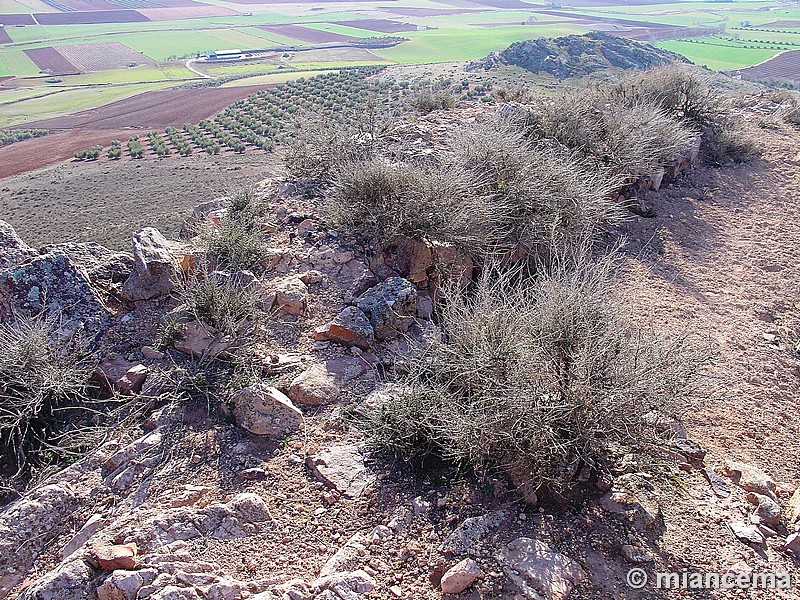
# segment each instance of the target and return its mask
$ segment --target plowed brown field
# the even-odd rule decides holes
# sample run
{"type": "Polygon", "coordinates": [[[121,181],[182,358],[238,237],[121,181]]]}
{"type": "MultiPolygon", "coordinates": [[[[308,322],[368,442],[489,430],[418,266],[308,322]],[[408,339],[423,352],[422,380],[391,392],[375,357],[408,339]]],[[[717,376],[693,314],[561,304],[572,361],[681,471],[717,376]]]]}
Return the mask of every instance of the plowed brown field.
{"type": "Polygon", "coordinates": [[[114,139],[125,141],[132,135],[150,130],[198,122],[215,114],[233,102],[268,86],[245,86],[226,88],[204,88],[147,92],[97,108],[67,116],[25,124],[24,128],[48,129],[55,132],[48,135],[12,144],[0,149],[0,179],[70,159],[76,151],[84,150],[96,144],[107,146],[114,139]]]}

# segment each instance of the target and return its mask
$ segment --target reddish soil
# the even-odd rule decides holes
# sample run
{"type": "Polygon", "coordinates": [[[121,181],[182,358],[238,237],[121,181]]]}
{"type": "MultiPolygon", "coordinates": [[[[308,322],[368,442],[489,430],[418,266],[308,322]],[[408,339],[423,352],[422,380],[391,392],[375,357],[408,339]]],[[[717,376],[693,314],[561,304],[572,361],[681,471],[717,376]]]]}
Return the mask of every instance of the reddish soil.
{"type": "Polygon", "coordinates": [[[71,10],[63,12],[80,11],[87,11],[85,12],[112,10],[149,8],[199,6],[201,5],[193,0],[132,0],[128,1],[122,0],[111,1],[103,0],[59,0],[59,4],[66,6],[71,10]]]}
{"type": "Polygon", "coordinates": [[[74,65],[61,54],[54,47],[43,47],[23,51],[37,66],[40,70],[51,74],[58,75],[79,73],[80,69],[74,65]]]}
{"type": "Polygon", "coordinates": [[[386,33],[395,33],[416,30],[416,25],[385,19],[365,19],[361,20],[334,21],[334,23],[340,25],[377,32],[386,33]]]}
{"type": "Polygon", "coordinates": [[[800,28],[800,21],[792,20],[778,20],[758,26],[758,29],[771,28],[800,28]]]}
{"type": "Polygon", "coordinates": [[[518,0],[473,0],[475,4],[479,4],[496,8],[520,9],[530,9],[532,8],[531,4],[518,0]]]}
{"type": "Polygon", "coordinates": [[[62,12],[85,11],[96,11],[119,10],[121,7],[106,0],[64,0],[57,4],[61,5],[57,8],[62,12]]]}
{"type": "Polygon", "coordinates": [[[86,72],[116,69],[128,67],[131,63],[140,64],[156,65],[157,63],[141,53],[118,42],[101,42],[97,43],[78,44],[61,46],[56,49],[63,57],[82,71],[86,72]]]}
{"type": "MultiPolygon", "coordinates": [[[[240,4],[260,4],[264,5],[279,4],[285,4],[286,2],[281,1],[251,0],[230,0],[231,3],[240,4]]],[[[337,2],[341,2],[341,0],[295,0],[294,4],[308,4],[312,3],[315,4],[337,2]]],[[[348,2],[372,2],[375,0],[348,0],[348,2]]]]}
{"type": "Polygon", "coordinates": [[[110,10],[103,11],[56,13],[36,13],[36,20],[42,25],[83,24],[112,23],[143,22],[150,21],[147,17],[137,11],[131,10],[110,10]]]}
{"type": "Polygon", "coordinates": [[[12,40],[6,31],[4,27],[0,27],[0,44],[8,43],[12,42],[12,40]]]}
{"type": "Polygon", "coordinates": [[[554,16],[577,19],[590,23],[597,23],[617,25],[633,28],[635,27],[644,28],[655,31],[664,30],[688,29],[675,26],[635,20],[602,17],[598,17],[576,13],[553,10],[537,10],[538,13],[554,16]]]}
{"type": "Polygon", "coordinates": [[[761,81],[778,80],[800,81],[800,49],[783,52],[760,64],[736,71],[745,79],[761,81]]]}
{"type": "Polygon", "coordinates": [[[28,14],[0,14],[0,24],[7,25],[35,25],[32,15],[28,14]]]}
{"type": "Polygon", "coordinates": [[[358,38],[320,30],[319,30],[292,24],[282,24],[278,25],[259,26],[258,29],[303,41],[313,43],[348,42],[358,38]]]}
{"type": "Polygon", "coordinates": [[[138,11],[152,21],[175,20],[235,15],[240,14],[233,10],[217,6],[205,5],[207,6],[201,6],[158,8],[139,9],[138,11]]]}
{"type": "Polygon", "coordinates": [[[61,117],[33,122],[25,124],[24,128],[59,129],[114,130],[128,127],[151,129],[182,125],[188,122],[196,122],[212,115],[234,102],[268,86],[241,86],[243,87],[219,88],[171,89],[146,92],[96,108],[61,117]]]}
{"type": "Polygon", "coordinates": [[[230,104],[268,86],[244,86],[229,88],[218,88],[176,89],[147,92],[97,108],[62,117],[25,124],[22,128],[37,128],[53,130],[61,130],[42,137],[27,140],[0,148],[0,179],[33,170],[72,158],[76,151],[84,150],[96,144],[107,146],[115,139],[125,141],[134,134],[153,129],[162,129],[168,126],[180,126],[188,122],[196,122],[215,114],[230,104]]]}
{"type": "Polygon", "coordinates": [[[85,150],[96,144],[107,146],[113,139],[127,140],[134,132],[130,130],[74,130],[54,133],[0,147],[0,179],[30,171],[58,162],[72,158],[76,151],[85,150]]]}

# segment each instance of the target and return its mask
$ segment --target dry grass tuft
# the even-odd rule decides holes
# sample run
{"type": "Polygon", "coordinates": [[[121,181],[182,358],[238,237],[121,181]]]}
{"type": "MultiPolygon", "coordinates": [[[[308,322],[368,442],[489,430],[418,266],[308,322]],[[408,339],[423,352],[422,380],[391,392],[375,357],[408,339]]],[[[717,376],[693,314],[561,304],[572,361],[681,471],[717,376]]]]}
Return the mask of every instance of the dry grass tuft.
{"type": "Polygon", "coordinates": [[[637,329],[625,318],[624,301],[612,279],[613,258],[592,262],[582,254],[564,254],[534,277],[522,270],[487,269],[473,291],[448,290],[440,316],[444,339],[412,366],[411,373],[391,399],[372,411],[368,425],[373,444],[406,460],[433,455],[473,469],[480,474],[499,470],[530,474],[526,484],[541,492],[562,493],[574,485],[576,475],[584,466],[603,468],[610,446],[619,445],[644,451],[667,443],[668,433],[653,426],[652,413],[671,414],[693,390],[703,358],[684,337],[669,341],[653,333],[637,329]]]}

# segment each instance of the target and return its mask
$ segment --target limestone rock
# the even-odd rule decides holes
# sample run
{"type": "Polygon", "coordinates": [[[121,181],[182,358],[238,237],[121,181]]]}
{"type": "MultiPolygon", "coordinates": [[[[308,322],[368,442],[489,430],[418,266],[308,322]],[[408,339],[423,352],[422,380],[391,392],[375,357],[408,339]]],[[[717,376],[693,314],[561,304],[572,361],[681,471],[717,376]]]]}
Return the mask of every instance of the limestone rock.
{"type": "Polygon", "coordinates": [[[288,396],[300,406],[318,406],[330,404],[338,401],[344,388],[351,389],[359,384],[370,387],[374,381],[374,376],[371,366],[363,358],[346,356],[314,364],[294,379],[290,385],[288,396]]]}
{"type": "Polygon", "coordinates": [[[356,346],[365,350],[370,348],[374,342],[374,330],[367,315],[358,308],[350,306],[346,308],[331,321],[315,330],[315,339],[321,341],[329,341],[347,346],[356,346]]]}
{"type": "Polygon", "coordinates": [[[467,589],[477,579],[483,575],[483,572],[478,564],[473,560],[468,558],[461,561],[446,571],[442,577],[440,585],[443,593],[448,594],[457,594],[467,589]]]}
{"type": "Polygon", "coordinates": [[[362,533],[356,533],[332,556],[328,559],[320,571],[321,578],[340,572],[352,571],[356,569],[361,558],[365,551],[366,536],[362,533]]]}
{"type": "Polygon", "coordinates": [[[507,519],[508,513],[502,509],[485,515],[467,518],[449,535],[443,543],[442,547],[444,551],[456,554],[473,553],[476,545],[480,542],[492,531],[498,527],[501,523],[507,519]]]}
{"type": "Polygon", "coordinates": [[[407,280],[397,277],[392,277],[368,290],[358,300],[357,305],[369,318],[374,330],[375,338],[382,340],[391,339],[408,330],[413,322],[417,307],[417,291],[415,286],[407,280]]]}
{"type": "Polygon", "coordinates": [[[729,523],[729,527],[736,537],[741,541],[757,545],[760,545],[764,543],[764,537],[759,531],[757,527],[741,522],[735,521],[729,523]]]}
{"type": "Polygon", "coordinates": [[[190,321],[184,325],[174,340],[173,345],[176,349],[197,358],[218,356],[227,350],[231,346],[231,341],[227,338],[223,336],[213,328],[204,324],[199,321],[190,321]]]}
{"type": "Polygon", "coordinates": [[[337,598],[345,600],[350,600],[358,595],[366,593],[374,589],[375,585],[375,579],[363,570],[355,570],[355,571],[335,573],[318,579],[314,582],[314,587],[322,591],[329,590],[335,593],[337,598]]]}
{"type": "Polygon", "coordinates": [[[12,226],[5,221],[0,220],[0,268],[4,268],[16,266],[37,255],[37,251],[26,244],[18,235],[12,226]]]}
{"type": "Polygon", "coordinates": [[[116,570],[97,588],[97,594],[98,600],[136,600],[139,589],[145,584],[143,579],[136,571],[116,570]]]}
{"type": "Polygon", "coordinates": [[[728,498],[731,494],[731,488],[729,483],[712,469],[708,467],[703,467],[701,470],[708,480],[715,495],[720,498],[728,498]]]}
{"type": "Polygon", "coordinates": [[[639,564],[652,562],[654,559],[652,556],[642,549],[632,545],[623,545],[621,549],[624,559],[628,562],[634,564],[639,564]]]}
{"type": "Polygon", "coordinates": [[[784,545],[784,549],[792,553],[796,559],[800,559],[800,533],[794,533],[787,537],[784,545]]]}
{"type": "Polygon", "coordinates": [[[62,564],[29,587],[25,589],[19,597],[19,600],[94,600],[94,586],[92,582],[94,574],[89,566],[82,559],[62,564]]]}
{"type": "Polygon", "coordinates": [[[523,597],[532,600],[565,600],[576,586],[586,578],[586,574],[578,564],[569,558],[553,550],[541,541],[524,537],[520,537],[511,542],[508,546],[497,553],[496,557],[502,566],[505,573],[517,588],[523,597]]]}
{"type": "Polygon", "coordinates": [[[123,394],[128,394],[140,391],[148,373],[148,369],[143,365],[127,361],[123,356],[114,354],[108,356],[99,363],[95,370],[95,377],[107,392],[119,391],[123,394]]]}
{"type": "Polygon", "coordinates": [[[774,500],[776,499],[776,483],[765,473],[761,470],[753,466],[743,463],[735,461],[728,461],[723,471],[723,473],[729,477],[740,487],[749,492],[753,492],[767,496],[774,500]]]}
{"type": "Polygon", "coordinates": [[[301,429],[303,425],[303,417],[301,412],[288,397],[275,388],[271,387],[263,389],[248,387],[239,391],[231,398],[234,419],[239,426],[257,435],[263,435],[273,437],[283,437],[301,429]]]}
{"type": "Polygon", "coordinates": [[[296,315],[304,315],[307,309],[308,293],[308,289],[305,283],[298,277],[291,277],[281,282],[276,291],[276,303],[278,308],[287,314],[296,315]]]}
{"type": "Polygon", "coordinates": [[[749,502],[756,505],[755,512],[751,515],[751,519],[754,524],[762,523],[770,525],[779,523],[781,519],[781,514],[782,510],[779,504],[774,500],[767,496],[753,492],[749,492],[746,497],[749,502]]]}
{"type": "Polygon", "coordinates": [[[366,468],[363,456],[355,445],[341,445],[322,451],[310,456],[306,460],[307,465],[317,476],[321,480],[349,498],[356,498],[361,496],[364,492],[375,480],[366,468]]]}
{"type": "Polygon", "coordinates": [[[65,485],[49,485],[36,489],[25,497],[5,507],[0,515],[0,597],[5,597],[23,578],[41,550],[51,541],[66,518],[70,514],[77,508],[78,500],[74,491],[65,485]]]}
{"type": "Polygon", "coordinates": [[[97,544],[92,546],[89,561],[96,564],[100,568],[107,571],[113,571],[118,569],[131,570],[135,568],[137,563],[138,549],[136,544],[97,544]]]}
{"type": "Polygon", "coordinates": [[[104,521],[102,514],[93,514],[81,528],[64,546],[59,553],[62,560],[69,557],[88,541],[96,532],[102,528],[104,521]]]}
{"type": "Polygon", "coordinates": [[[787,519],[789,524],[791,524],[800,521],[800,488],[799,486],[790,499],[788,504],[787,515],[787,519]]]}
{"type": "Polygon", "coordinates": [[[49,245],[43,248],[43,252],[66,255],[73,263],[81,266],[86,272],[89,279],[94,286],[107,290],[124,283],[130,274],[134,263],[132,254],[113,251],[95,242],[69,242],[49,245]]]}
{"type": "Polygon", "coordinates": [[[170,251],[168,241],[156,228],[146,227],[133,235],[132,244],[132,251],[134,258],[134,270],[123,285],[122,293],[130,301],[146,300],[170,294],[173,290],[180,272],[180,267],[170,251]]]}
{"type": "Polygon", "coordinates": [[[92,287],[86,271],[63,254],[45,254],[34,257],[22,265],[0,269],[0,319],[7,321],[13,318],[15,312],[31,315],[45,314],[61,325],[64,330],[81,330],[91,337],[96,336],[104,326],[110,313],[92,287]]]}

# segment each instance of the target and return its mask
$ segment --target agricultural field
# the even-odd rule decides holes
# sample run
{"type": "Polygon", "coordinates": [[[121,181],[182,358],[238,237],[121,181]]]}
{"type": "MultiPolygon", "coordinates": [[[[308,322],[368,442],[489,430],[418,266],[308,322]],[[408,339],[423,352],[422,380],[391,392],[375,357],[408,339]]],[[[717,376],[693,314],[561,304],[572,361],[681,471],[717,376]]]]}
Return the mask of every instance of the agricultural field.
{"type": "MultiPolygon", "coordinates": [[[[322,72],[277,85],[274,81],[271,88],[258,91],[232,103],[213,118],[178,126],[170,125],[162,131],[150,131],[146,136],[135,134],[127,140],[108,149],[111,153],[104,156],[113,160],[123,158],[165,157],[173,154],[183,156],[199,153],[217,155],[231,152],[241,154],[247,151],[272,151],[277,144],[283,143],[292,137],[298,122],[306,123],[313,119],[323,117],[347,123],[361,118],[366,110],[391,110],[402,105],[405,99],[418,92],[420,86],[397,82],[385,77],[375,77],[381,72],[381,67],[366,67],[322,72]],[[123,152],[117,152],[116,147],[123,147],[123,152]]],[[[102,154],[87,148],[75,153],[78,160],[98,160],[102,154]]],[[[39,122],[37,126],[46,128],[47,122],[39,122]]]]}
{"type": "MultiPolygon", "coordinates": [[[[96,132],[105,130],[103,107],[116,116],[120,106],[132,111],[124,126],[147,128],[151,112],[135,107],[149,105],[152,93],[185,89],[197,94],[210,88],[242,93],[250,88],[268,89],[298,80],[358,67],[449,64],[477,59],[517,41],[600,30],[651,43],[679,53],[697,63],[719,70],[740,70],[800,47],[800,9],[774,1],[674,2],[639,0],[635,5],[622,0],[565,0],[554,5],[525,0],[479,0],[459,3],[446,0],[377,0],[276,3],[259,0],[136,0],[131,2],[99,0],[2,0],[0,12],[0,127],[38,128],[43,121],[53,130],[69,133],[59,143],[59,156],[100,144],[107,147],[111,139],[96,132]],[[228,49],[241,51],[230,60],[207,60],[207,53],[228,49]],[[73,133],[76,121],[84,123],[80,136],[73,133]],[[80,141],[90,145],[73,148],[80,141]]],[[[205,110],[225,108],[204,100],[198,104],[205,110]]],[[[193,122],[216,117],[216,112],[199,115],[193,122]]],[[[23,142],[32,146],[45,143],[39,138],[23,142]]]]}

